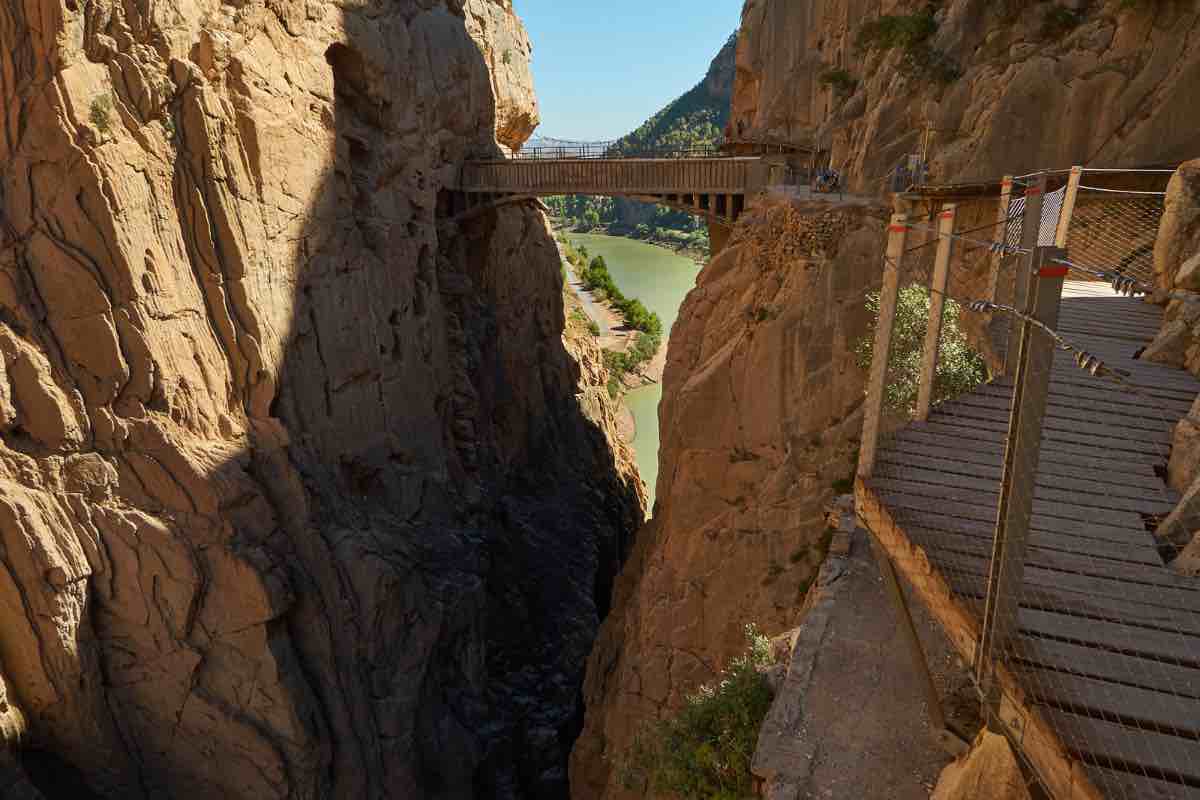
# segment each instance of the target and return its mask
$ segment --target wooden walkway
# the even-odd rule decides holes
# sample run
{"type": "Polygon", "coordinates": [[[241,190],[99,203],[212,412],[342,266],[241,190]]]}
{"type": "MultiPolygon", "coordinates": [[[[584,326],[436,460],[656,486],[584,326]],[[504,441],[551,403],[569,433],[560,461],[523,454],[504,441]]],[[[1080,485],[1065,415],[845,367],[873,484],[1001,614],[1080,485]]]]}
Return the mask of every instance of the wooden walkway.
{"type": "MultiPolygon", "coordinates": [[[[1173,427],[1200,392],[1200,382],[1183,371],[1135,360],[1133,355],[1157,334],[1162,311],[1141,301],[1113,296],[1104,285],[1067,283],[1058,327],[1063,336],[1124,371],[1142,393],[1134,393],[1080,371],[1066,352],[1055,355],[1018,618],[1020,632],[1003,657],[1001,715],[1055,798],[1200,799],[1200,580],[1179,576],[1165,567],[1150,530],[1179,500],[1155,471],[1164,468],[1173,427]]],[[[935,408],[927,423],[913,423],[881,442],[873,476],[857,484],[859,513],[932,610],[968,664],[973,662],[986,592],[1004,446],[1011,404],[1011,383],[1001,379],[935,408]]]]}

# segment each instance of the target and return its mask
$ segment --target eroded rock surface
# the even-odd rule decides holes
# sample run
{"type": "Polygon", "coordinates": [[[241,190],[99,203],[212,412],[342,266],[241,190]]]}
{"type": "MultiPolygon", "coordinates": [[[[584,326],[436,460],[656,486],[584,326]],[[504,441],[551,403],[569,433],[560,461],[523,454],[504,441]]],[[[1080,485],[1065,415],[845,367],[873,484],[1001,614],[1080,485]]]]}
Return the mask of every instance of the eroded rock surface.
{"type": "MultiPolygon", "coordinates": [[[[1142,353],[1142,358],[1184,368],[1200,376],[1200,211],[1200,159],[1181,164],[1168,185],[1164,212],[1156,242],[1154,267],[1158,290],[1156,299],[1166,304],[1162,327],[1155,341],[1142,353]]],[[[1196,399],[1188,415],[1178,422],[1173,433],[1168,472],[1169,483],[1183,495],[1173,512],[1157,526],[1156,535],[1168,549],[1178,551],[1171,565],[1179,572],[1200,576],[1200,398],[1196,399]]]]}
{"type": "MultiPolygon", "coordinates": [[[[610,771],[643,721],[676,709],[686,693],[713,675],[718,664],[735,653],[742,624],[755,620],[770,635],[792,626],[797,587],[813,576],[802,554],[824,529],[818,515],[833,482],[847,476],[864,378],[853,359],[853,344],[869,327],[863,299],[880,281],[886,216],[839,211],[830,242],[813,242],[805,226],[774,225],[780,214],[818,218],[829,209],[753,212],[732,232],[733,243],[706,268],[674,327],[660,414],[662,440],[658,506],[619,582],[614,608],[588,665],[586,729],[572,756],[572,793],[577,799],[624,797],[610,771]]],[[[927,69],[902,70],[902,50],[857,52],[854,42],[863,23],[881,15],[919,13],[925,2],[746,0],[738,42],[731,127],[739,138],[821,147],[859,195],[882,196],[899,161],[928,147],[931,177],[936,183],[987,179],[1082,163],[1108,167],[1177,163],[1200,152],[1200,131],[1189,95],[1200,81],[1200,7],[1184,2],[1137,9],[1117,0],[1086,5],[1064,30],[1047,23],[1048,4],[948,0],[938,5],[928,52],[959,75],[942,84],[927,69]]],[[[951,267],[954,297],[983,298],[988,287],[988,248],[963,247],[951,267]]],[[[929,230],[912,231],[904,280],[927,278],[933,251],[929,230]]],[[[995,222],[995,198],[958,206],[958,229],[982,231],[995,222]]],[[[970,342],[994,365],[998,355],[982,317],[963,321],[970,342]]],[[[1006,277],[998,288],[1001,301],[1011,289],[1006,277]]]]}
{"type": "Polygon", "coordinates": [[[610,450],[611,415],[595,365],[583,371],[564,346],[559,259],[540,210],[512,207],[458,226],[437,219],[438,198],[465,157],[519,146],[537,118],[528,77],[528,41],[507,0],[382,0],[339,4],[296,0],[141,2],[26,0],[0,7],[0,213],[0,734],[71,764],[100,795],[114,798],[515,797],[564,795],[566,751],[578,727],[581,668],[640,509],[634,469],[610,450]]]}
{"type": "Polygon", "coordinates": [[[944,769],[930,800],[1033,800],[1016,755],[1004,736],[984,730],[979,733],[970,751],[944,769]]]}
{"type": "Polygon", "coordinates": [[[614,607],[591,656],[585,690],[586,728],[572,755],[572,795],[577,798],[625,797],[610,772],[643,721],[670,711],[744,647],[744,624],[752,622],[773,633],[794,627],[803,597],[823,558],[824,511],[836,481],[849,475],[854,440],[860,428],[864,380],[853,350],[871,322],[862,297],[881,280],[876,257],[883,237],[884,210],[775,201],[763,205],[738,226],[728,247],[701,272],[672,329],[661,408],[661,463],[655,517],[641,532],[616,588],[614,607]]]}
{"type": "Polygon", "coordinates": [[[1129,166],[1177,162],[1200,153],[1200,127],[1191,98],[1200,80],[1200,9],[1191,3],[1140,5],[1111,0],[1084,6],[1072,23],[1055,25],[1049,14],[1063,5],[957,0],[938,4],[936,31],[926,44],[961,76],[943,85],[928,67],[904,75],[902,49],[862,53],[854,44],[862,24],[882,14],[911,14],[929,6],[924,2],[873,2],[869,0],[747,0],[743,9],[732,120],[743,125],[747,137],[787,141],[809,146],[817,140],[856,191],[878,193],[891,171],[907,154],[924,152],[927,136],[933,182],[986,179],[1072,165],[1129,166]],[[844,97],[821,76],[839,68],[857,85],[844,97]]]}

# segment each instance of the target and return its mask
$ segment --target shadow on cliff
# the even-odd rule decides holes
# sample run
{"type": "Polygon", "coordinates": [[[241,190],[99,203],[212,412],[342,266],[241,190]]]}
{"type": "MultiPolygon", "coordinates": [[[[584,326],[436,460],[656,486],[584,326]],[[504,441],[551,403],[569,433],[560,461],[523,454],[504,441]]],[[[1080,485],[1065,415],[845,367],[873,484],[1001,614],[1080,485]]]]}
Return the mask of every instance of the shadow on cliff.
{"type": "MultiPolygon", "coordinates": [[[[291,327],[269,414],[254,420],[250,471],[270,498],[278,526],[263,544],[287,573],[295,603],[277,622],[276,659],[294,665],[292,698],[311,707],[320,797],[567,798],[566,758],[582,724],[580,692],[586,660],[639,514],[633,489],[621,481],[601,430],[584,415],[576,395],[579,369],[562,346],[561,279],[556,248],[536,210],[512,207],[460,225],[436,218],[437,194],[461,157],[494,152],[494,112],[463,121],[453,89],[409,108],[394,88],[420,82],[389,68],[386,51],[351,38],[324,53],[336,87],[331,125],[337,141],[325,182],[308,210],[310,222],[298,245],[291,327]],[[423,132],[447,127],[468,145],[411,136],[413,119],[423,132]]],[[[451,39],[445,50],[470,53],[469,63],[447,67],[453,84],[490,88],[489,67],[458,13],[423,34],[451,39]]]]}

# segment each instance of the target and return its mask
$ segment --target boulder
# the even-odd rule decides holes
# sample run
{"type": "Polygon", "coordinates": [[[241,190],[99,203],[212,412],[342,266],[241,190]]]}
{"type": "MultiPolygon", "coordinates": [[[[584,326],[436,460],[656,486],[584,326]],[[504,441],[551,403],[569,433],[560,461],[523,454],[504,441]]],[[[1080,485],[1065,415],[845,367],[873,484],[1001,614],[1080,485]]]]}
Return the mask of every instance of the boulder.
{"type": "Polygon", "coordinates": [[[969,751],[945,768],[932,795],[930,800],[1032,800],[1026,780],[1017,761],[1017,757],[1004,736],[990,732],[985,729],[979,733],[969,751]]]}
{"type": "Polygon", "coordinates": [[[1154,268],[1157,286],[1169,289],[1179,289],[1195,292],[1200,291],[1200,158],[1183,163],[1171,178],[1167,188],[1164,209],[1154,250],[1154,268]]]}

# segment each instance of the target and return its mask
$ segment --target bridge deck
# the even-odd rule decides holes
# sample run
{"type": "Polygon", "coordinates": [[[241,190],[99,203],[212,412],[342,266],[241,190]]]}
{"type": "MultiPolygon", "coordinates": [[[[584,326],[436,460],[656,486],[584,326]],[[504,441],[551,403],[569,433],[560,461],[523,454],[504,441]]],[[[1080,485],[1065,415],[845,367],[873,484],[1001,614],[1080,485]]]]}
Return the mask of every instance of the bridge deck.
{"type": "MultiPolygon", "coordinates": [[[[1185,372],[1133,359],[1136,349],[1153,339],[1162,317],[1158,308],[1081,284],[1067,284],[1058,328],[1067,338],[1125,371],[1144,394],[1131,393],[1082,373],[1065,352],[1055,355],[1025,568],[1025,583],[1018,616],[1019,634],[1005,660],[1002,717],[1020,720],[1024,750],[1043,774],[1055,771],[1054,797],[1094,797],[1078,778],[1083,773],[1108,798],[1200,798],[1200,580],[1179,576],[1165,567],[1147,525],[1169,512],[1178,498],[1156,473],[1170,447],[1171,431],[1200,391],[1200,382],[1185,372]]],[[[968,664],[974,657],[986,591],[1012,385],[1001,379],[937,407],[927,423],[913,423],[881,443],[874,476],[858,483],[859,511],[930,606],[968,664]]]]}

